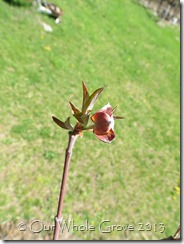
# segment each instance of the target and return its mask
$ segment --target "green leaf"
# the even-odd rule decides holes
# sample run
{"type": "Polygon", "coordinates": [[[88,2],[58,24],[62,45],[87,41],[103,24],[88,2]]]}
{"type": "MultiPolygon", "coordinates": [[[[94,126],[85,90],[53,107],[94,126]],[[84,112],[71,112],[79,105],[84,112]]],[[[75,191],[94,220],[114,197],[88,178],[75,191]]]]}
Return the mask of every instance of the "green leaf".
{"type": "Polygon", "coordinates": [[[81,116],[82,122],[83,120],[83,124],[85,127],[88,123],[90,114],[89,116],[89,114],[84,114],[81,116]]]}
{"type": "Polygon", "coordinates": [[[70,117],[68,118],[67,119],[65,122],[63,122],[57,118],[53,116],[52,117],[53,121],[59,126],[64,129],[69,130],[73,130],[73,127],[70,123],[70,117]]]}
{"type": "Polygon", "coordinates": [[[67,129],[68,131],[68,129],[64,122],[61,121],[57,118],[56,117],[52,116],[53,121],[59,126],[64,129],[67,129]]]}
{"type": "Polygon", "coordinates": [[[73,127],[70,122],[70,117],[68,117],[64,124],[65,124],[65,125],[69,130],[73,131],[74,128],[73,127]]]}
{"type": "Polygon", "coordinates": [[[82,111],[81,113],[72,115],[77,119],[78,122],[85,126],[87,125],[89,119],[89,115],[83,114],[82,115],[82,111]]]}
{"type": "Polygon", "coordinates": [[[79,123],[83,124],[83,121],[81,117],[82,115],[82,113],[78,114],[75,114],[73,115],[77,120],[79,123]]]}
{"type": "Polygon", "coordinates": [[[88,115],[91,111],[98,97],[104,89],[104,87],[97,89],[89,98],[87,102],[85,104],[83,109],[83,113],[86,113],[87,111],[88,115]]]}

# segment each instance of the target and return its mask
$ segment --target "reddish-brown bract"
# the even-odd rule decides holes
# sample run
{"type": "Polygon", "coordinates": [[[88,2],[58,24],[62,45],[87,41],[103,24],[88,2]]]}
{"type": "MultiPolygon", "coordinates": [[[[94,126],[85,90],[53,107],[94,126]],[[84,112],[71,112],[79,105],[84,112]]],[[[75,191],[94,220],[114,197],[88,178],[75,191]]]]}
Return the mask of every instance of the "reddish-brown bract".
{"type": "Polygon", "coordinates": [[[114,127],[114,123],[113,110],[110,104],[108,104],[106,105],[91,117],[91,118],[94,123],[94,127],[93,131],[95,135],[96,135],[98,139],[104,142],[108,142],[109,143],[115,139],[114,127]]]}

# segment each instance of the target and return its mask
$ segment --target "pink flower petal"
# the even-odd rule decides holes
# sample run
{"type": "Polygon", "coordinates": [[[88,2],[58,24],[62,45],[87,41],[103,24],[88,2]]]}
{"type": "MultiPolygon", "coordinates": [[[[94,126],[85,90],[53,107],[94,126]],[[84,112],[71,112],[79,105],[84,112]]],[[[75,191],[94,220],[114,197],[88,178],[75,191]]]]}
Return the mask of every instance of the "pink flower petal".
{"type": "Polygon", "coordinates": [[[110,117],[113,113],[113,111],[111,106],[109,103],[107,104],[98,111],[98,112],[102,112],[107,113],[110,117]]]}
{"type": "Polygon", "coordinates": [[[115,138],[115,134],[113,130],[111,129],[108,133],[103,135],[99,135],[95,134],[98,139],[106,143],[108,143],[112,142],[115,138]]]}

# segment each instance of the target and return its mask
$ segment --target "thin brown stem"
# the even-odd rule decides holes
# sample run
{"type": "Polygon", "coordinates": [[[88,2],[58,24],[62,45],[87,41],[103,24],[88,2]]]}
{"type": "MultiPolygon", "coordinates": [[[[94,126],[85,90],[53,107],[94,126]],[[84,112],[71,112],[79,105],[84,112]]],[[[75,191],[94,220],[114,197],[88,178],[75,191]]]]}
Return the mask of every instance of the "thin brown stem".
{"type": "Polygon", "coordinates": [[[69,134],[69,140],[67,150],[66,148],[65,160],[63,174],[61,186],[59,199],[58,206],[57,214],[55,218],[55,224],[53,240],[58,240],[59,236],[60,227],[60,223],[62,220],[62,211],[64,199],[65,190],[66,186],[66,183],[68,172],[70,161],[72,155],[72,151],[76,140],[78,136],[78,134],[69,134]]]}
{"type": "Polygon", "coordinates": [[[181,239],[179,238],[178,237],[178,236],[180,232],[180,226],[179,226],[173,237],[175,239],[181,239]]]}

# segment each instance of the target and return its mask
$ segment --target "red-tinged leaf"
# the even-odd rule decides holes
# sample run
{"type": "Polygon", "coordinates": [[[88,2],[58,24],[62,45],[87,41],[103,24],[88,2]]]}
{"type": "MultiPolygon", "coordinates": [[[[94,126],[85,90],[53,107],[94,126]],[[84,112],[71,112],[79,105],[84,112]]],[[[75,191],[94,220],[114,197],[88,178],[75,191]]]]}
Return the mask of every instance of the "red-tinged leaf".
{"type": "Polygon", "coordinates": [[[65,125],[69,130],[73,131],[73,127],[70,122],[70,117],[68,117],[64,124],[65,124],[65,125]]]}
{"type": "Polygon", "coordinates": [[[82,112],[86,113],[88,111],[92,110],[93,107],[98,97],[104,89],[104,87],[97,89],[89,98],[84,107],[84,111],[82,112]]]}
{"type": "Polygon", "coordinates": [[[118,116],[113,116],[114,119],[124,119],[124,117],[118,116]]]}
{"type": "Polygon", "coordinates": [[[73,105],[74,104],[69,101],[69,103],[74,114],[75,115],[81,113],[79,109],[78,109],[73,105]]]}
{"type": "Polygon", "coordinates": [[[113,109],[112,110],[112,114],[115,113],[116,109],[117,111],[117,106],[113,109]]]}
{"type": "Polygon", "coordinates": [[[53,121],[59,126],[64,129],[67,129],[68,131],[68,128],[65,124],[65,123],[61,121],[57,118],[53,116],[52,117],[53,121]]]}
{"type": "Polygon", "coordinates": [[[85,85],[84,81],[82,81],[83,93],[83,97],[82,112],[84,113],[85,104],[86,104],[89,99],[89,94],[86,84],[85,85]]]}

